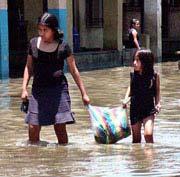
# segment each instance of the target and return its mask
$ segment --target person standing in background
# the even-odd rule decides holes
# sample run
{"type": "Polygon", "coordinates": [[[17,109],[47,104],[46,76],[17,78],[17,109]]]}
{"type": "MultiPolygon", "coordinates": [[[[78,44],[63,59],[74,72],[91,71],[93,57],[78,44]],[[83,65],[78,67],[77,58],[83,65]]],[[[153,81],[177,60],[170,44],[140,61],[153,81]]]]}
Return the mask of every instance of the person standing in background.
{"type": "Polygon", "coordinates": [[[130,27],[128,31],[129,40],[128,44],[128,48],[132,49],[131,50],[130,53],[131,62],[133,59],[134,55],[136,51],[141,49],[140,44],[139,36],[138,32],[140,28],[140,23],[138,19],[134,19],[134,17],[130,22],[130,27]]]}
{"type": "Polygon", "coordinates": [[[136,48],[137,50],[141,49],[139,40],[139,36],[138,31],[140,28],[140,24],[139,20],[135,19],[132,19],[130,23],[129,34],[129,48],[136,48]]]}

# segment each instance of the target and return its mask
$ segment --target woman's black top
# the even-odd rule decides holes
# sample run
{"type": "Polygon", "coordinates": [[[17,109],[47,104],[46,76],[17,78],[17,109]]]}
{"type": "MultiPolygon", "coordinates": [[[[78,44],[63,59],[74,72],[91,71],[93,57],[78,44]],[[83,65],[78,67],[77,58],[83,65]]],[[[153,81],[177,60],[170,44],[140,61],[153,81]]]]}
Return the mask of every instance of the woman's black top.
{"type": "Polygon", "coordinates": [[[55,51],[51,52],[49,52],[41,51],[41,50],[37,48],[37,41],[38,37],[31,39],[28,52],[29,55],[32,55],[33,59],[33,77],[34,75],[33,84],[33,88],[40,87],[50,87],[58,85],[64,80],[66,81],[66,79],[62,71],[62,75],[59,77],[55,77],[53,76],[54,72],[58,71],[59,70],[63,71],[64,63],[64,59],[71,55],[71,50],[68,44],[63,41],[59,41],[58,47],[57,47],[55,51]]]}
{"type": "MultiPolygon", "coordinates": [[[[129,31],[129,45],[128,43],[129,48],[137,48],[135,44],[133,34],[132,35],[133,30],[136,30],[133,28],[132,27],[129,31]]],[[[139,40],[139,36],[137,32],[137,39],[140,46],[139,40]]]]}

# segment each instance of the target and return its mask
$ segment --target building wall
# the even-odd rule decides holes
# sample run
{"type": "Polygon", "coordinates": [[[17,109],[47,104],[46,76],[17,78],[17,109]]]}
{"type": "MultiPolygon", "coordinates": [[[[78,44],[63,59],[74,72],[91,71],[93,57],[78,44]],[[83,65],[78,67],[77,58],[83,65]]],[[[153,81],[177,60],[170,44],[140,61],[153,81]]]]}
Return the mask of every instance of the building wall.
{"type": "Polygon", "coordinates": [[[155,1],[144,0],[144,31],[145,33],[150,35],[150,48],[154,54],[158,59],[158,61],[161,61],[162,51],[162,35],[161,31],[162,23],[161,19],[162,15],[161,2],[161,0],[153,0],[155,1]]]}
{"type": "Polygon", "coordinates": [[[117,1],[118,7],[118,13],[117,22],[118,20],[117,29],[117,49],[120,51],[122,51],[123,47],[123,0],[119,0],[117,1]]]}
{"type": "Polygon", "coordinates": [[[68,20],[67,20],[70,13],[69,11],[68,13],[67,6],[67,0],[48,0],[48,12],[49,12],[55,15],[57,18],[59,22],[59,26],[62,31],[63,31],[64,35],[64,39],[67,40],[68,38],[68,29],[72,27],[70,26],[68,26],[68,20]]]}
{"type": "Polygon", "coordinates": [[[180,31],[179,33],[180,25],[180,8],[176,9],[178,10],[171,10],[169,14],[169,38],[172,38],[177,40],[178,38],[180,42],[180,31]]]}
{"type": "Polygon", "coordinates": [[[73,26],[73,5],[72,0],[68,0],[67,3],[67,9],[68,13],[67,20],[67,27],[68,25],[67,32],[67,39],[68,43],[72,49],[73,47],[73,36],[72,32],[73,26]]]}
{"type": "Polygon", "coordinates": [[[24,13],[25,19],[27,22],[27,30],[28,40],[34,36],[37,36],[38,35],[37,30],[37,19],[43,12],[43,0],[24,0],[24,13]]]}
{"type": "Polygon", "coordinates": [[[88,28],[86,27],[85,10],[86,9],[85,0],[79,0],[79,16],[80,24],[79,22],[80,28],[79,26],[80,34],[80,47],[91,48],[103,48],[103,28],[88,28]]]}
{"type": "Polygon", "coordinates": [[[104,0],[104,34],[103,38],[104,42],[104,49],[117,49],[117,33],[118,27],[117,29],[118,19],[118,4],[117,0],[113,0],[109,1],[110,0],[104,0]]]}

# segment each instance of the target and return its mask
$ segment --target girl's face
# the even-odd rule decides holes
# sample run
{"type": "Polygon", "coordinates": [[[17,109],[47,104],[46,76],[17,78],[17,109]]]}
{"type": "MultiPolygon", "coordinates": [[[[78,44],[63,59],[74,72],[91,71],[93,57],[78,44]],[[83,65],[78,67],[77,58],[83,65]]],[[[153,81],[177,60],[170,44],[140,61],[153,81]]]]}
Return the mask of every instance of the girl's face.
{"type": "Polygon", "coordinates": [[[137,71],[141,73],[142,71],[142,65],[140,60],[139,59],[138,55],[136,53],[135,58],[133,63],[134,69],[134,71],[137,71]]]}
{"type": "Polygon", "coordinates": [[[44,42],[52,42],[54,39],[54,31],[50,28],[44,25],[38,25],[38,31],[39,35],[44,42]]]}

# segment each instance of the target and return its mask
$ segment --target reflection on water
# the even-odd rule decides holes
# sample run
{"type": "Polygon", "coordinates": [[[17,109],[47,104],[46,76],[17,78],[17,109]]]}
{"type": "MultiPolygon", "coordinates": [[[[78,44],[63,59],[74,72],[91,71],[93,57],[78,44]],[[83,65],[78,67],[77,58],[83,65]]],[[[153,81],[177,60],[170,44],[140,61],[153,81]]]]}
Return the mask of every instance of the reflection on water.
{"type": "Polygon", "coordinates": [[[0,109],[7,109],[9,108],[10,100],[10,96],[8,95],[9,93],[9,80],[7,79],[5,80],[0,80],[0,109]]]}
{"type": "MultiPolygon", "coordinates": [[[[80,94],[76,86],[72,80],[71,76],[67,75],[70,85],[70,92],[72,99],[72,108],[76,115],[76,124],[72,125],[68,125],[69,144],[65,146],[61,146],[57,145],[56,138],[52,127],[43,127],[41,133],[41,142],[37,145],[29,145],[27,138],[27,125],[24,124],[23,113],[19,111],[21,101],[20,98],[22,79],[11,79],[8,81],[1,81],[0,88],[0,132],[1,136],[0,141],[0,176],[13,176],[17,177],[22,176],[51,176],[58,177],[56,176],[69,177],[84,176],[88,177],[115,176],[121,177],[122,176],[150,176],[165,177],[180,176],[180,137],[179,133],[180,127],[180,91],[179,76],[180,72],[177,67],[177,62],[157,64],[155,68],[161,72],[162,111],[158,116],[155,122],[155,130],[154,134],[155,144],[145,144],[143,139],[143,144],[131,144],[131,136],[113,145],[100,145],[95,143],[91,126],[87,111],[82,104],[80,94]]],[[[120,104],[120,101],[124,96],[127,87],[129,83],[129,74],[130,68],[126,67],[120,67],[116,68],[86,72],[81,73],[93,105],[106,106],[116,106],[120,104]]]]}

